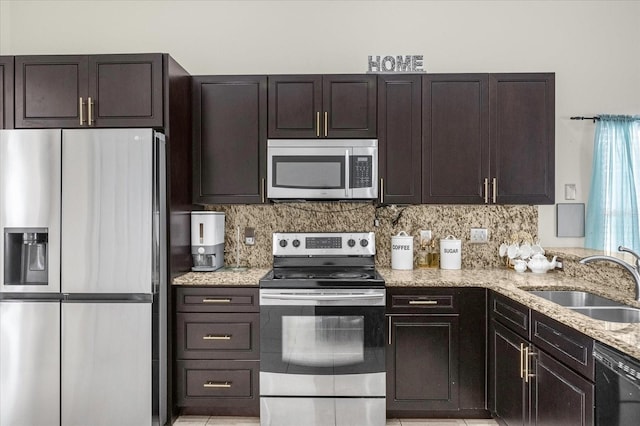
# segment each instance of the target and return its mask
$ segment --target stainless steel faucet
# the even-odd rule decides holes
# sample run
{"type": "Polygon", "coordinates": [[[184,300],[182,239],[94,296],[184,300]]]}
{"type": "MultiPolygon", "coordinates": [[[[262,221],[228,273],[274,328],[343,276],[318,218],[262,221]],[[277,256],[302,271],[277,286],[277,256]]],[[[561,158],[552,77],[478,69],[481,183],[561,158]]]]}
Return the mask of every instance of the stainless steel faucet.
{"type": "Polygon", "coordinates": [[[607,261],[615,263],[623,267],[632,275],[635,285],[635,300],[640,301],[640,254],[628,248],[621,246],[619,246],[617,251],[630,253],[635,259],[635,265],[631,265],[623,260],[612,256],[600,255],[589,256],[580,260],[581,265],[597,261],[607,261]]]}

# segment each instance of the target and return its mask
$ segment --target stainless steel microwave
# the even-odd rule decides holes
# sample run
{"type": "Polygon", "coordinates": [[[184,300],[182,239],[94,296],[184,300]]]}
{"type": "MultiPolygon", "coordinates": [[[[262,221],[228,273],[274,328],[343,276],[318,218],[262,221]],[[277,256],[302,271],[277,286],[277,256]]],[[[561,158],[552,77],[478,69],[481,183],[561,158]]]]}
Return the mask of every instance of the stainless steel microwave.
{"type": "Polygon", "coordinates": [[[345,200],[350,199],[359,200],[376,199],[378,195],[378,141],[374,139],[355,139],[351,140],[341,139],[317,139],[294,140],[271,139],[267,141],[267,197],[271,199],[334,200],[345,200]]]}

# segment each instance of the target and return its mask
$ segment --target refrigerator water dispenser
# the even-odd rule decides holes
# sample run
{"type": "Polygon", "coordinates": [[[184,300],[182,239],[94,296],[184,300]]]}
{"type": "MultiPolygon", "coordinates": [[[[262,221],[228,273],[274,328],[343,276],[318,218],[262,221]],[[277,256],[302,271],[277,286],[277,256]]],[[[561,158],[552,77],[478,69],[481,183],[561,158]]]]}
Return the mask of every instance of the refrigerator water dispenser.
{"type": "Polygon", "coordinates": [[[5,285],[46,285],[48,281],[48,230],[45,228],[5,228],[4,232],[5,236],[4,240],[5,244],[4,251],[4,281],[5,285]]]}

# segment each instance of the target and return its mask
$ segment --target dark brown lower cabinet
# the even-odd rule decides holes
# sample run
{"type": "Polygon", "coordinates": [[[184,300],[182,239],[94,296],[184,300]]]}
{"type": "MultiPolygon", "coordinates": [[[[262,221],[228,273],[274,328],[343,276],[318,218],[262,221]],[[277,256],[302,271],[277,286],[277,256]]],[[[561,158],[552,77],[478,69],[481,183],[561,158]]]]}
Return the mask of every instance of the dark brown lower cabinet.
{"type": "Polygon", "coordinates": [[[550,426],[563,425],[588,426],[594,424],[594,379],[592,350],[593,340],[571,328],[514,302],[510,303],[505,297],[492,295],[490,306],[504,306],[504,312],[521,312],[517,317],[527,318],[526,337],[522,336],[522,327],[515,333],[515,324],[493,310],[490,326],[489,377],[490,409],[500,424],[513,425],[540,425],[550,426]]]}
{"type": "Polygon", "coordinates": [[[531,393],[531,423],[535,425],[594,425],[594,384],[574,372],[539,349],[532,360],[533,370],[535,377],[532,384],[531,393]]]}
{"type": "Polygon", "coordinates": [[[387,417],[487,417],[485,384],[486,344],[486,291],[482,289],[422,288],[391,288],[387,288],[387,349],[386,354],[387,376],[387,417]]]}
{"type": "Polygon", "coordinates": [[[419,315],[417,316],[389,316],[390,323],[389,350],[387,352],[387,362],[394,374],[388,376],[387,409],[404,410],[444,410],[457,409],[459,400],[458,381],[459,324],[457,315],[419,315]]]}
{"type": "Polygon", "coordinates": [[[259,414],[259,319],[258,288],[242,287],[228,288],[218,287],[180,287],[176,288],[175,345],[175,367],[174,387],[176,404],[182,414],[221,415],[246,415],[255,416],[259,414]]]}
{"type": "Polygon", "coordinates": [[[492,412],[506,424],[511,425],[523,425],[528,424],[528,393],[529,384],[522,379],[522,349],[528,342],[524,339],[493,320],[490,331],[491,344],[490,363],[494,368],[491,369],[491,380],[492,412]]]}

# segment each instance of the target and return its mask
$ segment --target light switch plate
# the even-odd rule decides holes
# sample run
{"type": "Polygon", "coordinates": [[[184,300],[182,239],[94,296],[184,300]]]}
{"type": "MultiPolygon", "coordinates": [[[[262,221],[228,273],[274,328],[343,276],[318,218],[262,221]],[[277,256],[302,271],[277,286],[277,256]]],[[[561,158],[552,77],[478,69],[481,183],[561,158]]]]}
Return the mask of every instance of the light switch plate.
{"type": "Polygon", "coordinates": [[[565,200],[575,200],[576,198],[576,184],[565,184],[565,200]]]}

